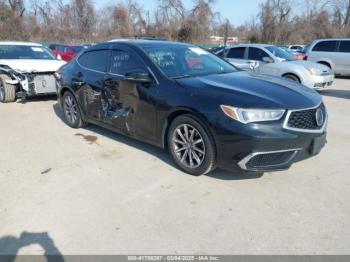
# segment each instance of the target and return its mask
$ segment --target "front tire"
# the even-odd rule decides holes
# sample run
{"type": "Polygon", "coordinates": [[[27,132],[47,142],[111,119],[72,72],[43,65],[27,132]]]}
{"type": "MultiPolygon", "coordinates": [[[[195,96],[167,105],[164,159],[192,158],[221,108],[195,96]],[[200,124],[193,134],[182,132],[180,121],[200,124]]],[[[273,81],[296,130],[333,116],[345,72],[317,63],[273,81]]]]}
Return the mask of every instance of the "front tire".
{"type": "Polygon", "coordinates": [[[11,80],[8,76],[4,75],[0,75],[0,102],[4,103],[8,103],[13,102],[16,100],[16,90],[15,86],[11,85],[6,83],[6,80],[11,80]]]}
{"type": "Polygon", "coordinates": [[[71,92],[68,91],[64,93],[62,100],[63,100],[62,105],[65,121],[70,127],[75,128],[80,128],[84,126],[85,124],[81,116],[79,106],[74,96],[71,92]]]}
{"type": "Polygon", "coordinates": [[[172,122],[169,128],[167,140],[170,154],[174,161],[182,171],[195,176],[205,175],[215,169],[216,163],[216,149],[214,140],[208,129],[199,119],[192,115],[186,114],[178,117],[172,122]]]}

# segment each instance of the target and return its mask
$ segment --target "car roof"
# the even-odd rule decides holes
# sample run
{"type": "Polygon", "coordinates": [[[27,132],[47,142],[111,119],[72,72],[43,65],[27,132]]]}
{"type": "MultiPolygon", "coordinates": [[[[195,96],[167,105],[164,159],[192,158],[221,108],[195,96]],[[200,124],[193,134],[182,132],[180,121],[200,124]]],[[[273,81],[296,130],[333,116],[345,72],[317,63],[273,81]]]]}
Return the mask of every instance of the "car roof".
{"type": "Polygon", "coordinates": [[[165,40],[158,40],[138,39],[115,39],[108,42],[107,43],[109,44],[114,43],[118,43],[129,44],[143,48],[148,47],[155,47],[174,46],[180,46],[178,45],[185,46],[193,46],[190,44],[165,40]]]}
{"type": "Polygon", "coordinates": [[[28,42],[12,41],[0,41],[0,45],[10,45],[25,46],[41,46],[39,47],[44,46],[38,43],[28,42]]]}
{"type": "Polygon", "coordinates": [[[324,41],[337,41],[346,40],[350,40],[350,38],[327,38],[323,39],[317,39],[313,42],[324,41]]]}
{"type": "Polygon", "coordinates": [[[274,46],[270,44],[240,44],[233,47],[257,47],[264,48],[270,46],[274,46]]]}

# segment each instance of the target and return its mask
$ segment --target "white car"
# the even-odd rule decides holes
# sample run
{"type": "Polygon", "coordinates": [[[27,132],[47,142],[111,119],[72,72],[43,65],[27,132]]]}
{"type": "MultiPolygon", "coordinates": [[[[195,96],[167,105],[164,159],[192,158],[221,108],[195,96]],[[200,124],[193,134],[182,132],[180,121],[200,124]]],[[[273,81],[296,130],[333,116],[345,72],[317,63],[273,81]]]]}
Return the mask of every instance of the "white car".
{"type": "Polygon", "coordinates": [[[23,101],[27,97],[50,94],[56,94],[56,80],[54,74],[65,62],[56,59],[47,48],[42,45],[36,43],[18,42],[0,42],[0,102],[14,102],[17,98],[21,98],[23,101]]]}
{"type": "Polygon", "coordinates": [[[289,45],[288,48],[289,50],[296,51],[302,51],[305,47],[305,45],[289,45]]]}
{"type": "Polygon", "coordinates": [[[325,65],[333,70],[335,74],[340,75],[350,76],[350,38],[343,39],[327,39],[315,40],[307,49],[307,60],[319,63],[325,65]]]}
{"type": "Polygon", "coordinates": [[[334,73],[330,68],[324,65],[307,61],[297,60],[290,54],[286,51],[278,47],[272,45],[256,44],[245,44],[232,47],[224,51],[220,51],[216,54],[224,58],[230,63],[243,70],[250,70],[259,73],[282,77],[298,82],[312,89],[321,89],[332,86],[334,79],[334,73]]]}

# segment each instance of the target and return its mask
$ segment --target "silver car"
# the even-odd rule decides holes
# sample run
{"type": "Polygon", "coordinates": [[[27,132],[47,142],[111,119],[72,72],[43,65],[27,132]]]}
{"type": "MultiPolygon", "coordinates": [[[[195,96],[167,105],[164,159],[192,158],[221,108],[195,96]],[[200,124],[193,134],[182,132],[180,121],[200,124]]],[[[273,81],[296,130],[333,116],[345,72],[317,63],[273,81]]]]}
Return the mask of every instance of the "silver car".
{"type": "Polygon", "coordinates": [[[332,86],[334,79],[334,74],[330,68],[324,65],[312,62],[298,60],[294,59],[292,55],[286,51],[278,47],[272,45],[258,44],[245,44],[229,48],[224,51],[220,51],[216,54],[224,58],[229,62],[239,68],[245,70],[250,70],[259,73],[287,78],[291,80],[296,81],[312,89],[320,89],[332,86]]]}
{"type": "Polygon", "coordinates": [[[313,42],[309,47],[308,45],[307,52],[308,60],[311,61],[326,65],[333,70],[335,74],[344,75],[350,75],[350,38],[346,39],[327,39],[317,40],[313,42]]]}

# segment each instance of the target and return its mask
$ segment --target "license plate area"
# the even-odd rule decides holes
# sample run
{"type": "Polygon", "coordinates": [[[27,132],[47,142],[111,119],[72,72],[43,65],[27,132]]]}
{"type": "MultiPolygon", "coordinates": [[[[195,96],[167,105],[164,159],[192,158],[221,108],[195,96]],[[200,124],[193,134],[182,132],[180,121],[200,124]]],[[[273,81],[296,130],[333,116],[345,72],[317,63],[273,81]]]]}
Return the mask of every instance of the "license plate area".
{"type": "Polygon", "coordinates": [[[326,134],[323,135],[315,138],[312,141],[310,149],[310,154],[315,155],[317,155],[322,149],[325,145],[327,141],[326,138],[326,134]]]}

